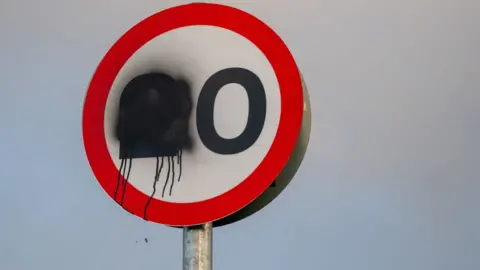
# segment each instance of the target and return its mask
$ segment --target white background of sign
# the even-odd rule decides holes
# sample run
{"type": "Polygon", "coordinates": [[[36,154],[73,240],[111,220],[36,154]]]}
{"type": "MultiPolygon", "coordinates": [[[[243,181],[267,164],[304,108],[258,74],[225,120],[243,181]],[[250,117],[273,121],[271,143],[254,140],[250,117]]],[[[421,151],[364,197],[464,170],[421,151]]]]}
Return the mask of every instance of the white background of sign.
{"type": "MultiPolygon", "coordinates": [[[[309,88],[313,120],[310,146],[296,179],[271,205],[248,219],[215,231],[215,269],[349,269],[475,270],[480,268],[480,216],[477,209],[480,204],[480,124],[480,73],[479,49],[480,45],[480,2],[473,0],[407,0],[399,1],[355,0],[296,1],[277,0],[273,1],[227,1],[232,5],[242,8],[261,18],[280,34],[292,51],[309,88]]],[[[16,270],[137,269],[175,269],[181,266],[181,231],[145,222],[127,214],[107,197],[94,178],[85,156],[81,136],[81,111],[86,88],[99,61],[115,40],[134,24],[156,11],[185,1],[63,1],[5,0],[0,3],[0,115],[1,167],[0,211],[3,215],[0,222],[0,269],[16,270]]]]}

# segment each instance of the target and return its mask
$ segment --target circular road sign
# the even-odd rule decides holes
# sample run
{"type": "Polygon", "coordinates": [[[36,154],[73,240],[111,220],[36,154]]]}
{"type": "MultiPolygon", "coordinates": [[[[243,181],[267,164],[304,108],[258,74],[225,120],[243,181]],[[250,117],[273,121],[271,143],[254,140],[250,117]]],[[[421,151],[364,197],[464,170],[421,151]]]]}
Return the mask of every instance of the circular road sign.
{"type": "Polygon", "coordinates": [[[300,74],[293,57],[281,38],[269,27],[254,16],[235,8],[218,4],[197,3],[173,7],[159,12],[136,24],[115,42],[98,65],[88,88],[84,103],[82,124],[84,145],[87,157],[96,179],[108,195],[130,213],[150,221],[171,226],[188,226],[221,220],[239,211],[263,194],[272,185],[284,168],[294,149],[301,130],[304,108],[304,99],[300,74]],[[189,125],[194,145],[193,151],[170,157],[144,156],[125,161],[120,158],[120,143],[115,138],[114,125],[123,88],[135,77],[150,72],[164,72],[176,77],[187,78],[192,86],[193,109],[189,125]]]}

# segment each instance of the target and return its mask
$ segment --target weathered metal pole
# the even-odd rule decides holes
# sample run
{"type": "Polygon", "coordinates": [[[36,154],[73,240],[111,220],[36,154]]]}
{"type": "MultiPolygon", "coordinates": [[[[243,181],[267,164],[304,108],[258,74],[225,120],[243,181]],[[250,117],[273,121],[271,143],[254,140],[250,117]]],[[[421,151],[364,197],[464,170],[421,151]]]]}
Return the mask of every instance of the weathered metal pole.
{"type": "Polygon", "coordinates": [[[206,224],[189,227],[184,227],[183,232],[183,270],[212,270],[212,235],[213,227],[211,222],[206,224]]]}

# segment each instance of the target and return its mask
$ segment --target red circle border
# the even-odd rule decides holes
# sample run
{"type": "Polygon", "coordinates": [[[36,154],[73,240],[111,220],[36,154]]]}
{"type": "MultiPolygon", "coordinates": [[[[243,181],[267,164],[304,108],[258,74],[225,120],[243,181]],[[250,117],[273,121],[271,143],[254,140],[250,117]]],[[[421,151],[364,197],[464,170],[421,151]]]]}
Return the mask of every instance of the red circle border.
{"type": "MultiPolygon", "coordinates": [[[[220,27],[240,34],[258,47],[267,58],[274,70],[280,87],[281,97],[281,110],[279,124],[276,136],[268,153],[255,170],[242,182],[232,189],[216,197],[202,201],[190,203],[174,203],[153,199],[148,208],[147,220],[169,226],[187,226],[200,224],[217,220],[234,213],[247,205],[263,193],[271,184],[282,170],[289,158],[297,141],[300,131],[303,114],[303,94],[300,74],[294,59],[289,50],[280,37],[269,27],[260,20],[244,11],[224,5],[207,3],[195,3],[178,6],[161,11],[143,20],[129,30],[111,47],[98,66],[93,76],[85,97],[82,123],[83,139],[87,158],[97,180],[109,196],[114,199],[118,171],[111,157],[107,147],[104,130],[104,113],[109,92],[117,74],[130,57],[147,42],[164,33],[177,28],[195,25],[204,25],[220,27]]],[[[128,183],[123,206],[129,212],[143,218],[144,208],[149,197],[128,183]]]]}

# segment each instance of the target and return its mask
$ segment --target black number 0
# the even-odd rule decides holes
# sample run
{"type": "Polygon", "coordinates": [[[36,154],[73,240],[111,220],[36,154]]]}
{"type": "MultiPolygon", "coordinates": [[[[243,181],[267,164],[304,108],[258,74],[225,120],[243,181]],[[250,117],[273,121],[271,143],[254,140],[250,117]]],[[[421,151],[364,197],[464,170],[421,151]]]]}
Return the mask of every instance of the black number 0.
{"type": "Polygon", "coordinates": [[[237,67],[235,68],[227,68],[217,72],[210,77],[205,83],[200,92],[197,104],[197,115],[196,122],[199,136],[203,144],[210,150],[219,154],[236,154],[246,150],[254,144],[260,135],[265,123],[266,113],[266,97],[265,90],[261,81],[254,73],[246,69],[237,67]],[[249,111],[247,123],[243,132],[235,138],[227,139],[220,136],[215,129],[214,118],[214,106],[216,97],[222,87],[231,83],[235,83],[243,86],[248,96],[249,111]]]}

